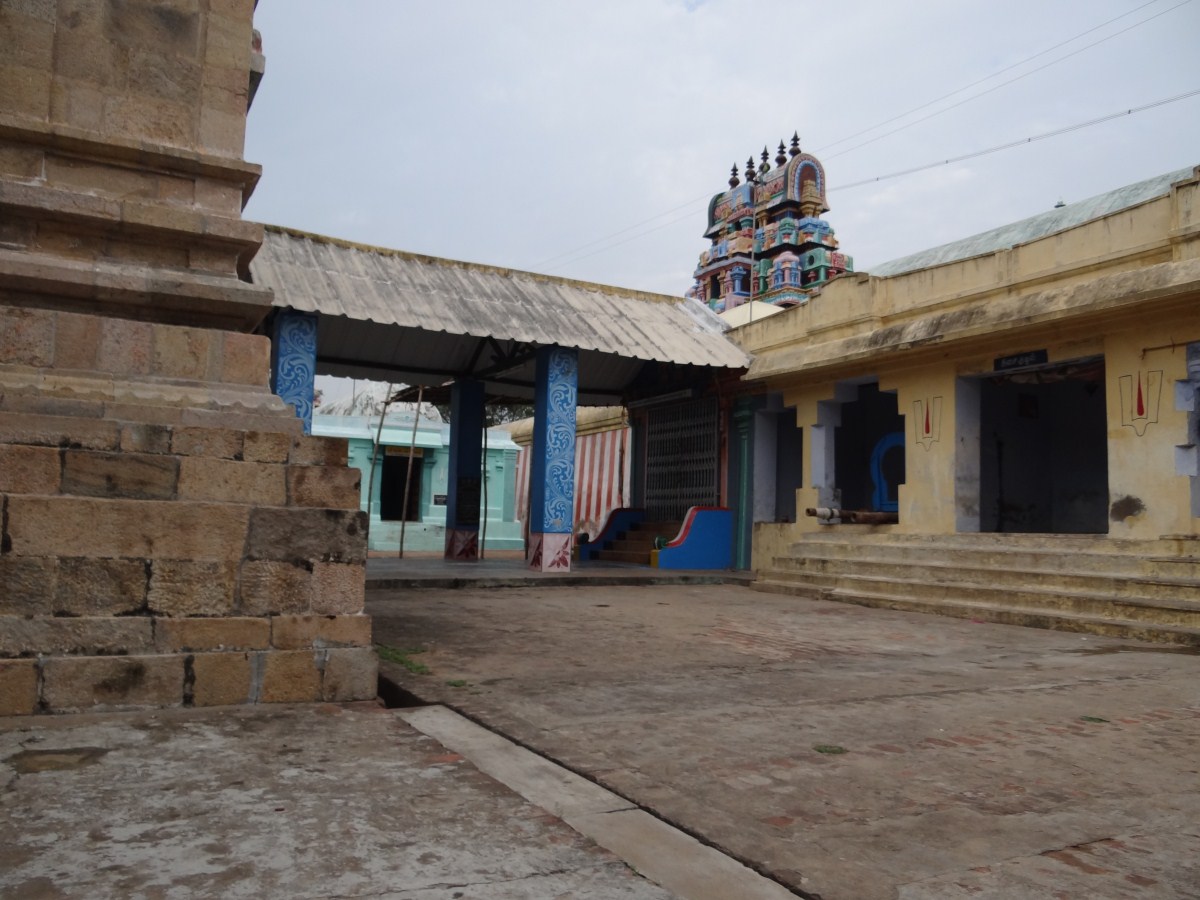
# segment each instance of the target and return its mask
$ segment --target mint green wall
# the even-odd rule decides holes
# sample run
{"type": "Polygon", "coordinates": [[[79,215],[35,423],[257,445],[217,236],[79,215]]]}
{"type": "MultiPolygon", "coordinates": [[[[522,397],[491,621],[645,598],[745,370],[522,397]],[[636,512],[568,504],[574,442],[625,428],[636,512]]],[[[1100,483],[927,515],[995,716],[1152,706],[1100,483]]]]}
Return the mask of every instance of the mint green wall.
{"type": "MultiPolygon", "coordinates": [[[[487,524],[485,549],[524,549],[521,523],[515,520],[516,449],[488,449],[487,456],[487,508],[481,511],[481,522],[486,518],[487,524]]],[[[446,495],[449,464],[448,449],[424,447],[420,505],[421,522],[406,522],[404,529],[405,552],[440,552],[444,551],[446,506],[433,503],[435,495],[446,495]]],[[[384,448],[380,447],[371,490],[371,439],[350,437],[349,442],[349,464],[362,472],[362,489],[361,508],[370,514],[368,546],[371,551],[398,551],[401,528],[400,521],[384,521],[379,518],[383,456],[384,448]]]]}

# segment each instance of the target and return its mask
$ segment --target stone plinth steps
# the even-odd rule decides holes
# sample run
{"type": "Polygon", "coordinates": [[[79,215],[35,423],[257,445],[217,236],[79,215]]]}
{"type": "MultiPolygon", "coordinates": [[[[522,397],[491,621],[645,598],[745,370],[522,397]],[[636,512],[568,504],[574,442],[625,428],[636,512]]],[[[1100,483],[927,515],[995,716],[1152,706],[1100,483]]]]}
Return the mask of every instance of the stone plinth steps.
{"type": "Polygon", "coordinates": [[[840,530],[814,534],[792,545],[790,554],[776,557],[758,571],[754,589],[864,605],[977,619],[986,621],[1200,646],[1200,541],[1187,535],[1151,541],[1120,541],[1101,536],[989,534],[930,536],[864,534],[840,530]]]}

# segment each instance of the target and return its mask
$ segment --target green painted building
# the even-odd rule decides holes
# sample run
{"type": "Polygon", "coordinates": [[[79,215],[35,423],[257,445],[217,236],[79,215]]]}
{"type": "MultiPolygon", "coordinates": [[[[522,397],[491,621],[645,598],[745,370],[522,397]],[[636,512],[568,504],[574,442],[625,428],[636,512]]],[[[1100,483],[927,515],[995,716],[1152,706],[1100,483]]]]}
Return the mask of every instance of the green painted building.
{"type": "MultiPolygon", "coordinates": [[[[405,410],[387,414],[381,430],[379,416],[314,415],[313,434],[348,439],[350,465],[362,471],[361,508],[370,514],[368,551],[385,553],[399,551],[402,529],[405,552],[443,552],[445,548],[447,483],[449,464],[449,425],[422,417],[413,430],[413,412],[405,410]]],[[[481,543],[486,550],[523,550],[522,523],[517,518],[516,476],[518,447],[504,429],[487,429],[483,485],[480,498],[481,543]]]]}

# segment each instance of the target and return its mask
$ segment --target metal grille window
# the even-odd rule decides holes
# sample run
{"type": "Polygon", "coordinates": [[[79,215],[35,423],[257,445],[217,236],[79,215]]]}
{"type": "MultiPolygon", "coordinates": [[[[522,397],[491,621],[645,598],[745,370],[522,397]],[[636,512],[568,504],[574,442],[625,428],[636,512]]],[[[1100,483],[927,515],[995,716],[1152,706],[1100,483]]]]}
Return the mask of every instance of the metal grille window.
{"type": "Polygon", "coordinates": [[[649,411],[647,421],[647,447],[645,504],[649,518],[664,521],[682,521],[689,507],[696,505],[716,505],[719,499],[718,482],[718,407],[715,397],[696,400],[654,408],[649,411]]]}

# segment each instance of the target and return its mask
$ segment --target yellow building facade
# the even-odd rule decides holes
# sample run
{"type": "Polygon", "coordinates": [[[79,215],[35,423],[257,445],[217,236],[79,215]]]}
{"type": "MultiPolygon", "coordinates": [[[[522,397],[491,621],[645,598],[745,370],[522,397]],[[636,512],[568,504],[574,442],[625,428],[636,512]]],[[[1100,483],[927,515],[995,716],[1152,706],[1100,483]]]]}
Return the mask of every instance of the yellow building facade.
{"type": "MultiPolygon", "coordinates": [[[[1200,172],[1200,167],[1153,179],[830,283],[804,305],[734,330],[732,337],[755,358],[746,378],[780,397],[802,431],[802,480],[794,522],[759,522],[754,527],[753,566],[764,580],[802,584],[798,561],[829,544],[936,546],[939,539],[963,547],[1072,549],[1086,567],[1091,553],[1125,552],[1186,560],[1200,551],[1200,465],[1197,461],[1200,354],[1200,172]]],[[[831,564],[811,570],[808,588],[837,591],[840,581],[820,576],[838,568],[831,564]]]]}

